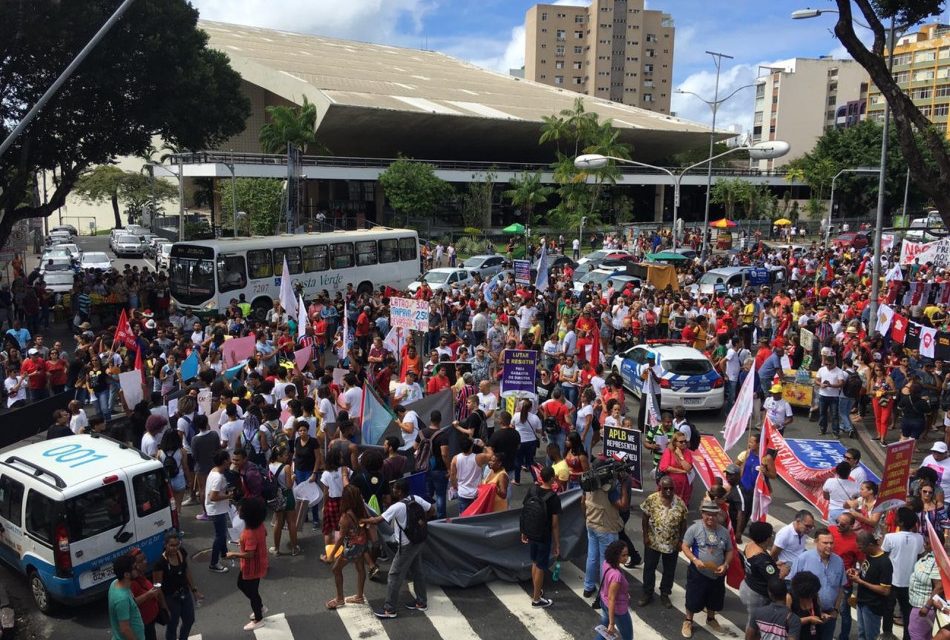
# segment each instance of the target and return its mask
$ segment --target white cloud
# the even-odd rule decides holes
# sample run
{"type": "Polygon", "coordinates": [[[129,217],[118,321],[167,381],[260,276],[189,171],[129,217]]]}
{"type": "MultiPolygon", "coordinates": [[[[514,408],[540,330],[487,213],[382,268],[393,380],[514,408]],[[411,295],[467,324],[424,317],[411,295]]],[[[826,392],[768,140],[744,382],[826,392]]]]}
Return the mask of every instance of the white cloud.
{"type": "Polygon", "coordinates": [[[477,52],[465,46],[443,48],[442,50],[451,55],[468,61],[477,66],[507,74],[510,69],[520,68],[524,65],[526,32],[524,26],[518,26],[512,28],[510,38],[507,42],[501,41],[482,40],[472,44],[477,48],[477,52]]]}

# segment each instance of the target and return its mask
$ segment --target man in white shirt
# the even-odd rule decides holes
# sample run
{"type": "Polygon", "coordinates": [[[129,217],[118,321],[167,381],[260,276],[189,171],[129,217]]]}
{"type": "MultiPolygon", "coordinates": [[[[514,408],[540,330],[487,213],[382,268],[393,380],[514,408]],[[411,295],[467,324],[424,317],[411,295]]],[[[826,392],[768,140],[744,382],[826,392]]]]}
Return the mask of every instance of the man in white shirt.
{"type": "Polygon", "coordinates": [[[338,397],[338,404],[340,408],[347,411],[350,418],[356,428],[360,428],[360,422],[362,407],[362,390],[358,385],[358,380],[354,374],[348,373],[344,378],[344,392],[338,397]]]}
{"type": "Polygon", "coordinates": [[[494,431],[495,423],[494,415],[498,408],[498,398],[492,389],[491,381],[486,380],[482,380],[479,385],[478,401],[480,410],[485,414],[487,436],[490,438],[494,431]]]}
{"type": "Polygon", "coordinates": [[[225,410],[227,421],[221,428],[220,432],[221,442],[221,447],[232,454],[239,443],[244,424],[244,421],[238,417],[237,410],[237,406],[233,404],[228,404],[225,410]]]}
{"type": "Polygon", "coordinates": [[[791,424],[794,414],[791,406],[783,397],[783,387],[779,384],[775,384],[769,389],[770,396],[764,401],[763,406],[766,416],[773,425],[782,433],[787,425],[791,424]]]}
{"type": "Polygon", "coordinates": [[[775,536],[774,542],[770,554],[777,564],[790,566],[798,556],[805,551],[808,534],[815,526],[814,516],[808,510],[803,510],[796,513],[795,520],[791,523],[781,528],[775,536]]]}
{"type": "Polygon", "coordinates": [[[397,387],[394,398],[394,403],[409,404],[423,398],[423,392],[417,381],[417,375],[415,371],[407,371],[406,376],[406,382],[400,383],[397,387]]]}
{"type": "Polygon", "coordinates": [[[747,355],[751,355],[746,349],[739,347],[739,339],[735,338],[730,341],[729,347],[725,356],[726,389],[726,406],[732,406],[736,399],[738,390],[738,379],[741,368],[741,362],[747,355]]]}
{"type": "MultiPolygon", "coordinates": [[[[891,594],[896,597],[905,627],[910,620],[911,608],[909,600],[909,582],[918,558],[924,549],[924,540],[922,534],[915,531],[918,524],[918,517],[910,508],[902,507],[897,510],[897,521],[899,530],[885,535],[881,548],[888,556],[892,567],[891,594]]],[[[892,630],[893,622],[885,620],[884,627],[885,634],[892,630]]],[[[894,611],[891,604],[890,615],[894,611]]],[[[885,618],[892,618],[887,613],[885,618]]]]}
{"type": "Polygon", "coordinates": [[[565,355],[574,355],[576,351],[577,336],[574,330],[574,322],[569,322],[568,329],[563,339],[561,345],[561,352],[565,355]]]}
{"type": "Polygon", "coordinates": [[[847,378],[847,374],[837,366],[834,356],[823,356],[823,366],[818,370],[817,377],[819,388],[819,419],[818,423],[820,432],[823,435],[827,433],[829,422],[829,415],[833,434],[838,437],[839,431],[839,414],[838,403],[842,388],[847,378]]]}
{"type": "Polygon", "coordinates": [[[846,450],[843,458],[852,468],[848,478],[859,486],[867,480],[867,474],[864,467],[860,464],[861,456],[861,452],[855,448],[850,448],[846,450]]]}
{"type": "Polygon", "coordinates": [[[394,409],[401,432],[403,443],[398,449],[401,454],[410,457],[413,450],[413,446],[419,433],[419,417],[416,411],[410,410],[400,404],[396,404],[394,409]]]}
{"type": "Polygon", "coordinates": [[[20,406],[16,403],[25,404],[27,399],[27,382],[24,377],[16,375],[16,370],[11,368],[4,382],[4,386],[7,394],[7,407],[10,408],[15,405],[20,406]]]}
{"type": "Polygon", "coordinates": [[[578,238],[574,238],[572,241],[572,257],[575,262],[579,260],[580,256],[580,242],[578,238]]]}
{"type": "Polygon", "coordinates": [[[532,326],[534,320],[538,313],[538,310],[535,306],[533,300],[527,300],[518,310],[515,315],[518,319],[518,323],[520,335],[524,336],[532,326]]]}
{"type": "Polygon", "coordinates": [[[937,473],[941,487],[945,496],[950,495],[950,458],[948,458],[948,447],[946,443],[942,441],[937,441],[932,445],[930,454],[923,459],[920,466],[924,466],[932,468],[937,473]]]}

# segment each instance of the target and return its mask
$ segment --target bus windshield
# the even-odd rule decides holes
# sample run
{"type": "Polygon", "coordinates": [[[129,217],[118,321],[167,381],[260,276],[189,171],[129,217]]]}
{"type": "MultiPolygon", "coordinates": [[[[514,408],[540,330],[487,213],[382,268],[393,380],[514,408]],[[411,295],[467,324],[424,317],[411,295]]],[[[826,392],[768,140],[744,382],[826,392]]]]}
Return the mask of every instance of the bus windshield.
{"type": "Polygon", "coordinates": [[[213,296],[215,289],[213,250],[204,247],[173,245],[169,270],[170,292],[174,298],[186,304],[196,305],[206,302],[213,296]]]}

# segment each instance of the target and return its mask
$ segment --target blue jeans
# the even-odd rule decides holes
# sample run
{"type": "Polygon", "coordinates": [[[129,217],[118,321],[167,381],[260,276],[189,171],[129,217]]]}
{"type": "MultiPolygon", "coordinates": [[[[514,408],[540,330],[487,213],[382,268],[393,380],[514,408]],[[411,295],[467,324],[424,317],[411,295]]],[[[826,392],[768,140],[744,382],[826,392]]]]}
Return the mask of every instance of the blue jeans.
{"type": "Polygon", "coordinates": [[[474,501],[474,498],[470,499],[468,498],[458,497],[458,502],[459,512],[460,516],[474,501]]]}
{"type": "Polygon", "coordinates": [[[28,389],[28,396],[30,401],[34,402],[48,398],[50,394],[48,389],[44,388],[40,389],[28,389]]]}
{"type": "Polygon", "coordinates": [[[435,504],[437,517],[443,520],[446,516],[446,498],[448,483],[447,472],[444,470],[434,469],[430,469],[426,479],[427,491],[432,498],[435,504]]]}
{"type": "Polygon", "coordinates": [[[584,590],[593,590],[599,587],[601,575],[601,568],[604,561],[604,555],[606,548],[610,543],[619,540],[618,533],[604,533],[598,532],[587,526],[588,550],[584,583],[584,590]]]}
{"type": "Polygon", "coordinates": [[[829,425],[829,416],[830,418],[832,433],[837,434],[839,430],[839,414],[838,410],[839,398],[819,395],[819,402],[818,406],[819,416],[818,425],[821,432],[825,433],[829,425]]]}
{"type": "Polygon", "coordinates": [[[858,633],[858,640],[876,640],[881,630],[882,616],[873,613],[867,605],[858,604],[857,609],[858,633]]]}
{"type": "Polygon", "coordinates": [[[106,391],[95,392],[98,410],[105,421],[107,422],[111,420],[111,390],[104,390],[106,391]]]}
{"type": "MultiPolygon", "coordinates": [[[[556,434],[547,434],[548,443],[556,444],[561,455],[564,455],[567,433],[560,429],[556,434]]],[[[554,463],[548,458],[548,464],[550,465],[554,463]]]]}
{"type": "Polygon", "coordinates": [[[169,620],[166,626],[165,636],[165,640],[187,640],[191,629],[195,620],[195,609],[194,600],[191,594],[185,591],[184,597],[180,597],[173,595],[165,597],[169,610],[169,620]],[[179,621],[182,623],[179,629],[179,621]]]}
{"type": "Polygon", "coordinates": [[[579,391],[577,386],[573,385],[568,385],[562,384],[561,388],[565,399],[576,407],[577,407],[578,403],[579,391]]]}
{"type": "Polygon", "coordinates": [[[725,406],[731,407],[735,401],[737,396],[738,381],[726,380],[725,383],[725,406]]]}
{"type": "Polygon", "coordinates": [[[849,640],[852,625],[851,610],[848,600],[854,588],[853,585],[843,589],[843,595],[841,607],[839,611],[839,618],[841,621],[841,626],[839,636],[839,640],[849,640]]]}
{"type": "Polygon", "coordinates": [[[534,462],[538,446],[538,440],[523,442],[520,444],[517,452],[515,469],[514,470],[514,481],[520,483],[521,479],[521,466],[530,469],[534,462]]]}
{"type": "MultiPolygon", "coordinates": [[[[633,640],[633,633],[632,618],[628,608],[628,611],[622,614],[615,614],[614,619],[615,627],[621,640],[633,640]]],[[[601,624],[606,628],[609,623],[609,615],[605,606],[601,611],[601,624]]],[[[602,640],[601,636],[597,634],[594,640],[602,640]]]]}
{"type": "Polygon", "coordinates": [[[850,433],[853,431],[854,427],[850,419],[850,414],[854,406],[855,399],[849,397],[841,396],[838,401],[838,405],[839,421],[841,426],[841,430],[846,433],[850,433]]]}
{"type": "MultiPolygon", "coordinates": [[[[294,470],[295,484],[301,484],[308,481],[313,472],[311,471],[296,469],[294,470]]],[[[320,510],[321,502],[319,502],[310,506],[311,519],[315,527],[320,521],[320,510]]]]}
{"type": "Polygon", "coordinates": [[[220,558],[227,554],[227,542],[229,519],[228,514],[219,514],[211,516],[211,520],[214,528],[214,538],[211,551],[210,565],[214,566],[218,565],[220,558]]]}

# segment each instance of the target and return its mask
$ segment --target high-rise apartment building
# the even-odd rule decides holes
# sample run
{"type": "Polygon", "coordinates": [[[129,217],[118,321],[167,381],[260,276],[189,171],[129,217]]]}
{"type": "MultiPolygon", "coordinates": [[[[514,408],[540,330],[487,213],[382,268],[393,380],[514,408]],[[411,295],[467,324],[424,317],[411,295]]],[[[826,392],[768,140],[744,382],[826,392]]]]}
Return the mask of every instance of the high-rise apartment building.
{"type": "Polygon", "coordinates": [[[672,70],[675,28],[671,16],[660,11],[644,10],[644,0],[594,0],[586,7],[538,4],[528,10],[526,16],[526,44],[525,77],[531,80],[593,96],[659,112],[669,114],[672,89],[672,70]]]}
{"type": "Polygon", "coordinates": [[[851,60],[795,58],[773,68],[755,80],[755,100],[752,143],[773,140],[783,140],[791,145],[790,153],[779,159],[759,161],[758,169],[766,170],[781,166],[810,151],[826,130],[838,124],[838,107],[860,100],[867,89],[867,74],[859,64],[851,60]]]}
{"type": "MultiPolygon", "coordinates": [[[[950,25],[932,24],[922,26],[918,32],[905,35],[899,38],[894,48],[893,75],[902,90],[910,96],[923,115],[945,130],[950,138],[950,69],[950,25]]],[[[884,101],[876,86],[871,84],[868,94],[867,117],[883,121],[884,101]]]]}

